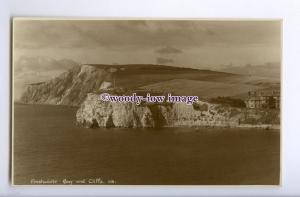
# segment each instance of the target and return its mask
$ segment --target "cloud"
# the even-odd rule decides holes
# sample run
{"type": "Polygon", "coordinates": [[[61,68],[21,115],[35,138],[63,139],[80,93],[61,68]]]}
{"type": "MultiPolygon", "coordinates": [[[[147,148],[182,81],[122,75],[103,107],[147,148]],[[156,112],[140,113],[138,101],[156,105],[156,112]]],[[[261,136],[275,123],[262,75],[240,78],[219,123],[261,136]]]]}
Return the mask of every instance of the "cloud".
{"type": "Polygon", "coordinates": [[[172,59],[165,58],[159,57],[156,59],[156,63],[159,64],[175,63],[174,62],[174,60],[172,59]]]}
{"type": "Polygon", "coordinates": [[[258,63],[262,63],[268,61],[280,61],[281,47],[281,25],[280,21],[219,21],[197,20],[16,20],[13,24],[13,45],[14,58],[22,56],[48,56],[57,59],[67,58],[82,62],[107,63],[117,62],[121,64],[138,63],[155,63],[157,57],[174,58],[176,54],[180,54],[175,62],[184,65],[213,65],[231,63],[235,64],[258,63]]]}
{"type": "Polygon", "coordinates": [[[160,46],[170,46],[175,45],[181,48],[188,47],[198,47],[204,45],[212,45],[222,43],[228,45],[253,44],[273,44],[277,41],[280,44],[280,23],[276,21],[210,21],[192,20],[188,21],[182,20],[137,20],[133,21],[129,20],[82,20],[78,21],[74,20],[16,20],[13,25],[14,31],[14,42],[16,48],[33,48],[37,49],[42,48],[95,48],[93,47],[130,48],[141,49],[147,47],[156,48],[160,46]]]}
{"type": "Polygon", "coordinates": [[[74,60],[65,59],[57,60],[52,58],[46,57],[29,57],[21,56],[14,64],[14,69],[16,76],[23,75],[25,75],[29,73],[32,74],[41,72],[45,72],[45,73],[53,71],[64,71],[69,69],[79,64],[73,61],[74,60]]]}
{"type": "Polygon", "coordinates": [[[168,46],[166,47],[161,48],[157,50],[156,49],[156,53],[163,54],[178,54],[183,52],[179,49],[172,47],[168,46]]]}

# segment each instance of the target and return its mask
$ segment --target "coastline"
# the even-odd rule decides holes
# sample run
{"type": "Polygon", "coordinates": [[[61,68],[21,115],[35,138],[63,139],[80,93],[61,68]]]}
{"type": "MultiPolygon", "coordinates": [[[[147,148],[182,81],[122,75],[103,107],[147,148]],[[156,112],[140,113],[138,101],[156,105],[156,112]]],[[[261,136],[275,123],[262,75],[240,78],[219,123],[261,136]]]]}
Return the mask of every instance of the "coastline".
{"type": "MultiPolygon", "coordinates": [[[[167,125],[160,127],[163,128],[236,128],[247,129],[252,128],[266,130],[276,130],[280,131],[281,129],[280,130],[281,125],[279,124],[237,124],[233,125],[177,125],[167,126],[167,125]]],[[[63,107],[74,108],[78,109],[79,107],[80,106],[61,105],[53,104],[35,103],[27,103],[15,101],[14,100],[13,105],[27,105],[48,106],[63,107]]],[[[115,127],[118,128],[128,128],[126,127],[115,127]]],[[[77,127],[81,125],[77,123],[77,127]]],[[[136,128],[131,128],[134,129],[136,128]]]]}

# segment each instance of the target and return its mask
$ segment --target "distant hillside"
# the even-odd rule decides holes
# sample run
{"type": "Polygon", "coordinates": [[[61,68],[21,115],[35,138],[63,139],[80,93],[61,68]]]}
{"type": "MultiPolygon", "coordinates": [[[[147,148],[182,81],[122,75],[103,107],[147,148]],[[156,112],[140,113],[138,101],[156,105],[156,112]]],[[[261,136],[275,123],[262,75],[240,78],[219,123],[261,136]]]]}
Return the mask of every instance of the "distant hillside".
{"type": "Polygon", "coordinates": [[[198,96],[203,99],[204,98],[209,98],[221,96],[239,97],[241,95],[247,94],[248,91],[262,89],[263,87],[253,85],[249,85],[241,83],[236,83],[216,82],[202,81],[182,79],[176,79],[167,81],[156,83],[141,87],[144,89],[168,92],[172,91],[178,95],[194,95],[198,96]]]}
{"type": "Polygon", "coordinates": [[[104,81],[112,84],[116,87],[120,87],[130,89],[135,89],[139,88],[163,90],[177,93],[185,95],[192,95],[196,94],[201,97],[220,96],[231,96],[234,94],[241,94],[253,89],[257,89],[269,83],[251,84],[258,79],[250,79],[244,76],[240,75],[222,72],[218,72],[207,70],[200,70],[189,68],[183,68],[160,65],[112,65],[90,64],[88,65],[76,66],[55,78],[44,82],[29,84],[25,92],[21,98],[21,102],[28,103],[53,104],[64,105],[78,105],[82,103],[88,93],[98,91],[104,81]]]}
{"type": "Polygon", "coordinates": [[[280,80],[281,67],[279,62],[270,62],[262,65],[253,65],[249,64],[244,66],[232,66],[230,65],[224,66],[218,69],[219,70],[223,72],[235,73],[236,74],[250,75],[264,77],[268,77],[277,79],[279,82],[280,80]]]}
{"type": "Polygon", "coordinates": [[[151,84],[170,80],[179,79],[185,79],[203,81],[222,81],[228,78],[234,77],[239,75],[229,73],[206,70],[202,70],[189,68],[176,67],[160,65],[128,65],[124,71],[116,73],[116,86],[124,86],[130,88],[135,88],[151,84]]]}

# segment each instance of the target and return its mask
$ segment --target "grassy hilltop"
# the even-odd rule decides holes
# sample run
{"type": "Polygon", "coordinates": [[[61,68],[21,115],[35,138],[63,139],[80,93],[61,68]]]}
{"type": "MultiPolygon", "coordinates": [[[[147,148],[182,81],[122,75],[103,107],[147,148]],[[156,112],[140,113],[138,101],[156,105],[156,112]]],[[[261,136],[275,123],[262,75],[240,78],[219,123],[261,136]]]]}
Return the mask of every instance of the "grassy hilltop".
{"type": "Polygon", "coordinates": [[[88,93],[98,91],[104,81],[108,81],[112,83],[114,87],[129,89],[129,90],[142,89],[152,91],[170,92],[179,95],[195,95],[201,98],[211,98],[221,96],[242,98],[246,96],[248,91],[252,90],[273,88],[279,86],[279,82],[272,80],[274,79],[221,72],[188,68],[146,64],[117,65],[87,64],[80,66],[76,66],[55,78],[41,83],[30,84],[21,98],[21,102],[28,103],[50,104],[67,105],[80,105],[83,101],[88,93]]]}

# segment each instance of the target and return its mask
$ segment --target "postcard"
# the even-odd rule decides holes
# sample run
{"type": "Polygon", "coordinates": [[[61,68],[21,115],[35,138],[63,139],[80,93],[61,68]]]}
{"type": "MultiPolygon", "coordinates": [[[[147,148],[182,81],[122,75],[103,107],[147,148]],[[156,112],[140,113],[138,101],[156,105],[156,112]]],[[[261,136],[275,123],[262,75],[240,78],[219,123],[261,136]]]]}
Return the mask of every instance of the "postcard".
{"type": "Polygon", "coordinates": [[[280,185],[280,173],[281,67],[281,20],[213,19],[82,19],[50,18],[14,18],[12,24],[12,163],[11,170],[12,184],[17,185],[272,185],[280,185]]]}

